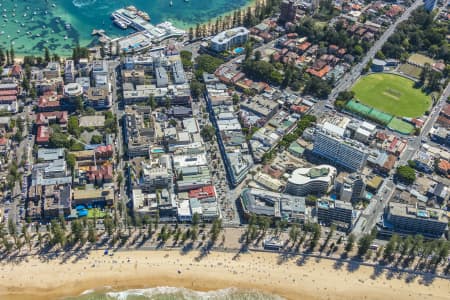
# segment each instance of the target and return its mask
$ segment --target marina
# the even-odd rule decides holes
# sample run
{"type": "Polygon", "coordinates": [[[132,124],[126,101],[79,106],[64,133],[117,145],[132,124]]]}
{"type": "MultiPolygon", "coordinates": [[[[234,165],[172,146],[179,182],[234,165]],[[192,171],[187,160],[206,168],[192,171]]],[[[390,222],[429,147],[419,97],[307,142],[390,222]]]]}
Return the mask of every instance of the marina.
{"type": "Polygon", "coordinates": [[[109,43],[115,46],[116,51],[125,52],[137,52],[149,48],[154,44],[160,43],[162,41],[169,38],[177,38],[185,35],[185,31],[177,28],[170,22],[164,22],[153,26],[150,22],[150,17],[148,13],[139,10],[132,6],[127,6],[129,7],[119,9],[113,12],[111,16],[114,24],[121,29],[125,30],[130,28],[136,31],[128,35],[112,39],[106,36],[102,30],[94,30],[92,34],[97,34],[101,36],[101,42],[105,43],[109,43]]]}

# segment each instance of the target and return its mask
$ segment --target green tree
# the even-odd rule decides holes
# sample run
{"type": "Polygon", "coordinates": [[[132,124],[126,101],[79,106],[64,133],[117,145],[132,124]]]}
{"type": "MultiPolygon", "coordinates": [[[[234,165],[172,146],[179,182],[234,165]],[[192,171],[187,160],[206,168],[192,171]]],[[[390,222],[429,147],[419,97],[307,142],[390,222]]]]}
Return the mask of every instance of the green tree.
{"type": "Polygon", "coordinates": [[[10,49],[10,63],[13,64],[15,63],[15,51],[13,45],[14,44],[11,44],[10,49]]]}
{"type": "Polygon", "coordinates": [[[371,242],[372,244],[373,239],[372,235],[368,234],[369,235],[365,235],[358,240],[358,255],[359,257],[363,257],[367,252],[370,248],[371,242]]]}
{"type": "Polygon", "coordinates": [[[73,172],[76,164],[76,158],[74,154],[68,152],[67,151],[65,156],[68,167],[69,167],[73,172]]]}
{"type": "Polygon", "coordinates": [[[225,62],[221,59],[205,54],[201,54],[203,55],[199,55],[196,59],[196,69],[199,74],[202,74],[203,72],[212,73],[222,64],[225,62]]]}
{"type": "Polygon", "coordinates": [[[46,46],[44,49],[44,61],[47,62],[47,63],[51,61],[49,49],[46,46]]]}
{"type": "Polygon", "coordinates": [[[192,57],[192,52],[184,50],[183,49],[180,53],[181,61],[183,65],[186,70],[190,70],[193,66],[192,57]]]}
{"type": "Polygon", "coordinates": [[[239,103],[240,99],[239,95],[235,93],[234,93],[232,97],[233,101],[233,104],[236,105],[239,103]]]}
{"type": "Polygon", "coordinates": [[[409,166],[407,165],[403,165],[405,166],[401,166],[397,167],[396,174],[396,175],[399,180],[404,182],[408,184],[412,184],[415,181],[416,177],[415,170],[409,166]]]}
{"type": "Polygon", "coordinates": [[[87,238],[90,243],[93,244],[97,241],[96,240],[95,225],[91,222],[89,222],[88,225],[88,236],[87,238]]]}
{"type": "Polygon", "coordinates": [[[202,137],[205,141],[208,141],[212,140],[215,134],[215,130],[213,126],[209,125],[205,125],[202,129],[200,133],[202,137]]]}
{"type": "Polygon", "coordinates": [[[148,105],[151,107],[152,111],[155,110],[156,106],[157,108],[157,104],[156,102],[153,94],[151,94],[148,99],[148,105]]]}
{"type": "Polygon", "coordinates": [[[78,138],[80,136],[81,132],[79,125],[79,121],[77,116],[70,116],[68,122],[67,129],[68,127],[68,132],[78,138]]]}
{"type": "Polygon", "coordinates": [[[103,143],[103,136],[99,135],[92,135],[90,143],[93,144],[99,144],[103,143]]]}
{"type": "Polygon", "coordinates": [[[350,234],[348,237],[348,239],[345,247],[345,251],[347,252],[351,252],[354,246],[355,240],[355,238],[353,234],[350,234]]]}
{"type": "Polygon", "coordinates": [[[200,220],[200,216],[197,212],[193,214],[192,220],[192,224],[193,226],[197,226],[199,224],[200,220]]]}

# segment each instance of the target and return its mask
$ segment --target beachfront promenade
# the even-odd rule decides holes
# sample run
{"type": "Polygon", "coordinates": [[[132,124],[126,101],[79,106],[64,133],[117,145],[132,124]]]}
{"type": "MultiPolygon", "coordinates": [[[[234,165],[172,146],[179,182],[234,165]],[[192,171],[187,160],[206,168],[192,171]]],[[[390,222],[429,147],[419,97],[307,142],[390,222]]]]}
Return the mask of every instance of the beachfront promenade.
{"type": "Polygon", "coordinates": [[[1,264],[0,269],[4,275],[0,284],[0,298],[5,299],[34,299],[50,299],[78,295],[87,290],[97,287],[109,286],[118,290],[147,287],[163,286],[182,287],[202,291],[227,288],[254,289],[282,296],[286,299],[418,299],[446,299],[449,291],[449,281],[436,276],[422,276],[338,260],[316,258],[315,254],[307,255],[284,255],[253,250],[247,253],[238,253],[234,250],[214,250],[205,255],[198,251],[183,252],[178,248],[169,250],[120,250],[111,255],[104,255],[103,251],[77,252],[70,254],[62,254],[57,257],[27,257],[19,262],[1,264]]]}
{"type": "MultiPolygon", "coordinates": [[[[245,228],[227,228],[223,229],[222,239],[215,242],[212,241],[206,227],[193,242],[191,239],[183,241],[173,238],[165,242],[161,241],[161,231],[150,236],[143,234],[141,230],[132,231],[130,236],[114,244],[105,234],[99,237],[99,241],[95,244],[77,245],[62,249],[58,247],[34,247],[30,249],[24,249],[20,252],[4,253],[1,257],[2,261],[16,262],[34,258],[50,260],[59,259],[69,260],[73,258],[89,256],[91,252],[99,251],[108,252],[106,256],[112,256],[116,253],[126,253],[142,251],[166,251],[175,252],[185,255],[189,253],[196,253],[200,259],[214,252],[220,252],[232,254],[236,257],[253,253],[268,253],[280,260],[296,260],[300,266],[311,258],[319,260],[323,259],[335,262],[334,267],[338,270],[346,265],[349,271],[354,272],[362,266],[373,268],[375,272],[386,271],[391,273],[406,274],[410,277],[420,277],[426,282],[437,278],[449,280],[450,278],[443,268],[436,268],[434,272],[420,270],[419,266],[423,259],[419,257],[415,257],[409,262],[409,266],[401,266],[402,257],[397,255],[392,258],[390,263],[385,259],[373,257],[369,259],[358,257],[354,251],[347,252],[343,249],[332,251],[328,250],[326,238],[319,240],[320,247],[311,248],[306,235],[297,243],[292,243],[286,233],[279,233],[284,246],[280,251],[263,249],[261,237],[254,242],[248,243],[243,240],[246,233],[245,228]]],[[[336,244],[332,242],[331,248],[336,244]]]]}

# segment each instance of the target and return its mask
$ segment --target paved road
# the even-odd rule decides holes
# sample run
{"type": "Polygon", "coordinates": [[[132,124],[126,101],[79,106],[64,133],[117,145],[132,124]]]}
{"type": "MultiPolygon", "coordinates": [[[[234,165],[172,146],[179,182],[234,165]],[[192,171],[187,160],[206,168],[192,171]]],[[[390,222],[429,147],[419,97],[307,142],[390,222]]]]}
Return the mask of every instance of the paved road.
{"type": "MultiPolygon", "coordinates": [[[[395,185],[393,181],[392,175],[384,181],[378,193],[367,209],[363,213],[354,230],[354,234],[359,235],[369,233],[371,229],[380,219],[383,214],[384,209],[395,190],[395,185]]],[[[407,164],[407,161],[413,158],[423,143],[424,138],[426,137],[439,116],[440,111],[445,104],[447,99],[450,95],[450,84],[448,84],[444,90],[426,121],[423,127],[420,135],[410,140],[408,148],[402,155],[397,165],[403,165],[407,164]]]]}
{"type": "Polygon", "coordinates": [[[361,62],[356,65],[352,68],[350,72],[346,73],[329,95],[329,100],[334,101],[337,95],[341,92],[348,90],[356,81],[359,77],[363,69],[368,63],[372,59],[374,58],[376,53],[380,50],[389,37],[394,33],[397,26],[402,22],[408,19],[411,13],[418,7],[423,4],[423,0],[417,0],[407,9],[405,11],[382,35],[374,44],[364,57],[361,62]]]}
{"type": "Polygon", "coordinates": [[[438,117],[441,110],[445,104],[447,99],[450,95],[450,84],[448,84],[437,101],[422,128],[420,135],[416,137],[409,141],[408,145],[408,149],[402,155],[399,162],[399,166],[407,163],[407,161],[412,159],[423,143],[424,139],[425,141],[431,129],[434,125],[438,117]]]}
{"type": "Polygon", "coordinates": [[[117,188],[118,192],[117,196],[122,203],[122,217],[127,215],[126,209],[126,205],[128,201],[128,197],[125,190],[126,174],[124,168],[123,157],[124,153],[123,148],[123,140],[122,136],[123,132],[122,129],[121,122],[124,112],[121,108],[120,104],[118,103],[117,94],[118,89],[117,86],[120,85],[117,72],[120,72],[119,62],[115,61],[110,61],[109,64],[110,78],[112,86],[112,96],[113,100],[112,111],[116,117],[117,121],[118,134],[116,136],[116,151],[118,158],[116,169],[116,175],[118,172],[122,172],[123,179],[121,183],[117,188]]]}

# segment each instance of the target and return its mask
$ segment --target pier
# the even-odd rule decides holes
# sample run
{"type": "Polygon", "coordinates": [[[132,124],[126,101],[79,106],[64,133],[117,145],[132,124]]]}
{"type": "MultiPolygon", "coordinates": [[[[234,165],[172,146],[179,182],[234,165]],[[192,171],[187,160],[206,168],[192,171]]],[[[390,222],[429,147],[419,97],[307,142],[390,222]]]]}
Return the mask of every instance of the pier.
{"type": "Polygon", "coordinates": [[[105,30],[101,29],[100,30],[94,29],[93,30],[91,34],[93,36],[99,36],[99,41],[102,43],[106,43],[111,41],[112,39],[108,36],[106,35],[105,30]]]}
{"type": "MultiPolygon", "coordinates": [[[[147,13],[137,10],[134,6],[118,9],[110,15],[115,25],[122,29],[133,28],[137,32],[115,39],[121,52],[136,52],[150,48],[156,43],[159,43],[166,39],[180,37],[185,35],[185,31],[177,28],[169,22],[164,22],[157,25],[153,25],[149,22],[150,18],[147,13]]],[[[100,36],[101,41],[111,42],[112,39],[105,34],[103,30],[94,30],[92,33],[100,36]]]]}

